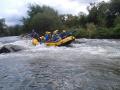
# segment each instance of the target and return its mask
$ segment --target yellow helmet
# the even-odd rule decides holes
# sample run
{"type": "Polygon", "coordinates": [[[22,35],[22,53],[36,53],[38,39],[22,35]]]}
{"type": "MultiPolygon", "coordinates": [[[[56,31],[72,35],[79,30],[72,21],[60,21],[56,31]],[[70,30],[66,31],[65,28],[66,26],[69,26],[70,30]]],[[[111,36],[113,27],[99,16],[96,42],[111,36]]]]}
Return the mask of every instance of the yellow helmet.
{"type": "Polygon", "coordinates": [[[44,32],[47,34],[48,32],[49,31],[44,32]]]}
{"type": "Polygon", "coordinates": [[[59,30],[55,30],[53,33],[55,34],[58,33],[59,30]]]}
{"type": "Polygon", "coordinates": [[[48,34],[52,33],[47,31],[44,33],[48,34]]]}
{"type": "Polygon", "coordinates": [[[51,32],[48,32],[49,35],[51,32]]]}
{"type": "Polygon", "coordinates": [[[55,30],[57,32],[60,30],[55,30]]]}
{"type": "Polygon", "coordinates": [[[63,30],[63,32],[66,32],[66,30],[63,30]]]}

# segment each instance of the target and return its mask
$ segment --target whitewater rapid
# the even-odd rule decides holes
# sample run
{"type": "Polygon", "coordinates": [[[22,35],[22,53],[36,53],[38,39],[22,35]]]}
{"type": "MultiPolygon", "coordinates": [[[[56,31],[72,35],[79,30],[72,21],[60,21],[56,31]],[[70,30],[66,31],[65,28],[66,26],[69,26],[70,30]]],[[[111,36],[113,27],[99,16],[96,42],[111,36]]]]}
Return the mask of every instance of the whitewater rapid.
{"type": "Polygon", "coordinates": [[[22,56],[27,55],[25,56],[29,55],[28,56],[32,54],[30,53],[38,53],[42,51],[55,52],[61,52],[66,51],[78,54],[84,54],[82,55],[87,54],[99,55],[108,56],[119,56],[120,54],[120,42],[119,40],[105,39],[78,39],[69,46],[65,47],[67,46],[57,47],[48,47],[43,44],[38,45],[36,46],[32,45],[31,40],[27,39],[20,39],[22,38],[15,36],[17,37],[7,37],[0,39],[0,46],[9,45],[9,44],[16,45],[20,46],[25,48],[26,49],[22,51],[22,54],[21,52],[19,53],[20,52],[16,53],[12,53],[15,55],[22,55],[20,56],[24,55],[22,56]],[[28,54],[25,54],[23,53],[27,53],[28,54]],[[3,40],[5,41],[2,41],[3,40]]]}
{"type": "Polygon", "coordinates": [[[13,44],[11,45],[16,45],[26,48],[18,52],[9,53],[5,54],[0,54],[0,90],[119,90],[120,88],[120,40],[110,39],[77,39],[72,43],[68,46],[58,47],[48,47],[43,44],[37,46],[33,46],[30,39],[25,39],[18,37],[20,36],[16,36],[14,37],[10,37],[0,38],[0,47],[6,45],[13,44]]]}

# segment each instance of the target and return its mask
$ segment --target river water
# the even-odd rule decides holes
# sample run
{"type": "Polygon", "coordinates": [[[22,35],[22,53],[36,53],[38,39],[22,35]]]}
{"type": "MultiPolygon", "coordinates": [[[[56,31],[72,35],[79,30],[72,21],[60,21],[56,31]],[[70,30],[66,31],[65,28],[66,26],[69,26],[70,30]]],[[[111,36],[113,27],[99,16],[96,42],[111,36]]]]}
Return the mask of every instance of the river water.
{"type": "Polygon", "coordinates": [[[0,46],[5,46],[3,45],[9,44],[18,45],[24,47],[25,49],[19,52],[12,53],[6,54],[1,54],[0,57],[0,90],[120,90],[120,40],[104,39],[78,39],[67,47],[47,47],[43,45],[34,46],[32,45],[30,40],[24,39],[19,38],[21,37],[7,37],[3,38],[0,38],[0,46]]]}

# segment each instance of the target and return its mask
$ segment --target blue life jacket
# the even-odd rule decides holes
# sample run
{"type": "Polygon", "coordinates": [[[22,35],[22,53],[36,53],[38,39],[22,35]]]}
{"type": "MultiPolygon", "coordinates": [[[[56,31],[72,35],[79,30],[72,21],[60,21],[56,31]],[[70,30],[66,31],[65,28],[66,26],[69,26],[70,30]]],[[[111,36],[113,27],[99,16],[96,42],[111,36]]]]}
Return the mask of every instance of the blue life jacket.
{"type": "Polygon", "coordinates": [[[59,40],[59,36],[55,34],[52,36],[52,40],[54,41],[58,41],[59,40]]]}
{"type": "Polygon", "coordinates": [[[45,41],[49,41],[50,39],[50,35],[46,34],[45,37],[45,41]]]}
{"type": "Polygon", "coordinates": [[[60,32],[60,37],[63,38],[67,36],[67,32],[62,32],[61,34],[60,32]]]}

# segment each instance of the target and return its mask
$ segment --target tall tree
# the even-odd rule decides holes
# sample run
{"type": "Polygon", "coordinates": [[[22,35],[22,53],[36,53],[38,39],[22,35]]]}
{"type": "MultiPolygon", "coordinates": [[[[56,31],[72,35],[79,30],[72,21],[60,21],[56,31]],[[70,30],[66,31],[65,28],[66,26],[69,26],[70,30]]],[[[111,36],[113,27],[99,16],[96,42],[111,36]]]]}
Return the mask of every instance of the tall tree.
{"type": "Polygon", "coordinates": [[[6,26],[5,23],[5,19],[0,19],[0,36],[3,36],[5,33],[6,26]]]}
{"type": "Polygon", "coordinates": [[[87,15],[85,13],[81,12],[80,12],[78,16],[79,20],[78,19],[79,26],[83,27],[84,29],[86,27],[87,21],[87,15]]]}
{"type": "Polygon", "coordinates": [[[101,26],[105,26],[106,24],[106,16],[107,18],[106,13],[107,13],[109,4],[104,2],[104,1],[97,4],[95,3],[91,3],[89,7],[88,6],[89,15],[88,13],[88,18],[87,18],[89,23],[94,23],[96,25],[101,26]]]}
{"type": "Polygon", "coordinates": [[[34,29],[41,34],[47,30],[49,31],[50,29],[50,31],[54,29],[58,29],[62,23],[61,22],[58,14],[57,11],[56,11],[53,9],[47,6],[32,5],[29,7],[28,13],[28,17],[27,18],[23,18],[24,28],[25,32],[29,32],[33,29],[34,29]]]}
{"type": "Polygon", "coordinates": [[[107,13],[107,17],[106,22],[107,20],[107,26],[110,27],[114,25],[115,18],[119,16],[120,16],[120,0],[111,0],[111,2],[109,4],[109,9],[107,13]]]}

